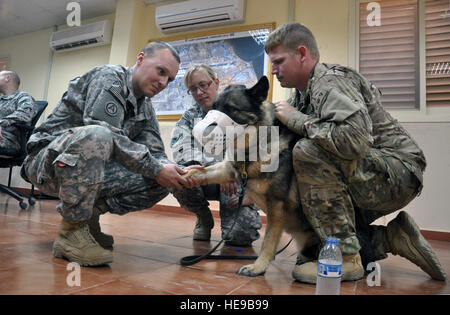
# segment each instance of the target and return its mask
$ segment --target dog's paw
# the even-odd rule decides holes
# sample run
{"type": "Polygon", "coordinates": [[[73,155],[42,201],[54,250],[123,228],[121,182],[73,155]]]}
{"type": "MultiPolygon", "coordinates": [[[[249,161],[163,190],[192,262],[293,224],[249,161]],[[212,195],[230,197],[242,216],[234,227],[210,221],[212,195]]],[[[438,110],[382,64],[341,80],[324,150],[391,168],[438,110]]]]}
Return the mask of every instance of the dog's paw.
{"type": "Polygon", "coordinates": [[[256,268],[255,269],[255,264],[248,264],[250,265],[245,265],[239,268],[239,269],[237,272],[237,274],[247,276],[253,277],[257,276],[262,275],[265,273],[265,269],[260,270],[256,268]]]}
{"type": "Polygon", "coordinates": [[[189,178],[202,179],[203,179],[204,175],[204,171],[203,170],[195,169],[190,169],[192,170],[188,170],[188,172],[181,177],[183,177],[187,179],[189,178]]]}

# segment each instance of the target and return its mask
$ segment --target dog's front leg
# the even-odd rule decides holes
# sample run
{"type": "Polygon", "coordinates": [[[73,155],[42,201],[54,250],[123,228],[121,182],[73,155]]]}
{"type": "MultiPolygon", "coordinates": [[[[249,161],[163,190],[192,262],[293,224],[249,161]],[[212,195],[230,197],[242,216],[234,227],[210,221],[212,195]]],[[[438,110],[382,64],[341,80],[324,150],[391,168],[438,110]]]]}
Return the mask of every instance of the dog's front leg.
{"type": "Polygon", "coordinates": [[[227,183],[236,179],[236,172],[231,162],[227,161],[223,161],[207,167],[202,170],[196,169],[189,170],[187,174],[183,175],[185,178],[189,178],[193,177],[201,181],[206,180],[206,184],[220,184],[227,183]]]}
{"type": "Polygon", "coordinates": [[[256,276],[264,274],[270,262],[274,259],[275,255],[285,223],[286,216],[283,212],[283,202],[278,202],[276,205],[268,207],[267,212],[267,226],[260,254],[254,264],[242,266],[237,272],[238,274],[248,276],[256,276]]]}

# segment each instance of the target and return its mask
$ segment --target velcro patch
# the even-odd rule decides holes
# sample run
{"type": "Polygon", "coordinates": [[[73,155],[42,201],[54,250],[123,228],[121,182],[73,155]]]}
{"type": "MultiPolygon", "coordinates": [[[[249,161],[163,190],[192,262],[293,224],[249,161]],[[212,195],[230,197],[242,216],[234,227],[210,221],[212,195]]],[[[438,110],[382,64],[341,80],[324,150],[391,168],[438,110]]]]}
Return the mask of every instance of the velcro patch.
{"type": "Polygon", "coordinates": [[[102,121],[104,121],[117,128],[121,128],[125,114],[125,110],[124,107],[112,93],[111,90],[103,90],[93,105],[92,112],[92,118],[102,121]]]}
{"type": "Polygon", "coordinates": [[[117,116],[118,112],[119,112],[118,105],[116,103],[110,102],[105,104],[105,111],[108,115],[113,117],[117,116]]]}

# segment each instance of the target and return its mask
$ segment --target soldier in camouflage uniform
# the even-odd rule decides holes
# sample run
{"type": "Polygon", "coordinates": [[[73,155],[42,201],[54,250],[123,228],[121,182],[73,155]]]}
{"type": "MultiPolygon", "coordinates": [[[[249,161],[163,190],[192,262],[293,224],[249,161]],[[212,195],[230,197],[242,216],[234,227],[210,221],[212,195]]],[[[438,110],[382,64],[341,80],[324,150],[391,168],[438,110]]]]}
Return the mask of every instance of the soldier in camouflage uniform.
{"type": "MultiPolygon", "coordinates": [[[[378,218],[404,207],[421,192],[423,185],[422,174],[427,164],[422,151],[404,128],[385,111],[380,101],[380,93],[374,85],[355,71],[347,67],[320,63],[317,45],[313,35],[306,27],[298,23],[287,23],[271,33],[265,45],[272,64],[272,70],[283,87],[295,88],[295,94],[291,99],[276,104],[277,118],[291,130],[302,136],[293,150],[293,163],[297,178],[303,212],[323,245],[327,237],[334,236],[338,238],[343,257],[342,280],[358,280],[364,273],[359,252],[361,248],[356,233],[355,212],[359,212],[369,232],[370,244],[375,260],[386,258],[388,253],[398,254],[408,259],[420,267],[434,279],[444,280],[446,276],[432,248],[422,236],[412,218],[403,211],[386,226],[368,225],[378,218]]],[[[299,261],[293,272],[294,279],[305,282],[315,282],[317,270],[317,256],[299,261]]]]}
{"type": "MultiPolygon", "coordinates": [[[[258,212],[259,208],[245,195],[243,204],[232,230],[230,230],[234,222],[238,197],[235,193],[238,187],[233,183],[223,185],[211,185],[192,188],[190,195],[174,192],[181,206],[197,215],[197,220],[193,235],[194,240],[209,240],[214,223],[210,209],[208,200],[220,200],[220,213],[222,233],[222,238],[226,239],[226,245],[247,246],[259,238],[258,229],[262,227],[261,220],[258,212]]],[[[181,165],[199,165],[208,166],[223,160],[223,152],[215,155],[202,149],[201,145],[193,139],[192,130],[196,123],[205,117],[217,95],[219,86],[219,80],[213,69],[206,65],[197,65],[190,68],[186,73],[184,79],[186,87],[196,102],[193,106],[186,110],[181,119],[177,122],[173,132],[171,144],[174,160],[181,165]]]]}
{"type": "Polygon", "coordinates": [[[18,90],[20,83],[20,79],[16,72],[4,70],[0,72],[0,94],[4,94],[0,98],[0,155],[14,155],[14,153],[20,150],[20,130],[12,125],[18,123],[29,125],[31,122],[35,114],[35,102],[32,96],[25,92],[18,90]]]}
{"type": "Polygon", "coordinates": [[[180,189],[184,186],[190,188],[201,183],[185,180],[180,176],[186,172],[166,158],[158,124],[150,99],[166,87],[175,77],[178,71],[180,59],[177,53],[169,44],[153,41],[138,54],[135,65],[129,68],[110,65],[96,67],[81,76],[70,81],[68,89],[49,117],[34,131],[27,144],[28,154],[22,170],[23,176],[33,183],[44,193],[61,198],[56,208],[63,218],[61,228],[53,245],[54,257],[64,258],[88,266],[100,265],[112,262],[113,257],[110,248],[113,244],[112,236],[102,233],[99,224],[99,215],[108,212],[122,215],[129,212],[149,208],[166,196],[171,188],[180,189]]]}

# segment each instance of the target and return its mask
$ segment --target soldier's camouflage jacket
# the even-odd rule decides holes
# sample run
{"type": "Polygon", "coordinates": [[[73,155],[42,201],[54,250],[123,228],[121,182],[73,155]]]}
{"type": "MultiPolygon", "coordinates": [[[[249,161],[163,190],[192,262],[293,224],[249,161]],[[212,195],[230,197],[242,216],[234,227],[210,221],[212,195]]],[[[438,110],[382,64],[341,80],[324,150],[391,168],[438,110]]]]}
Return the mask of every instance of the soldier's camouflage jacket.
{"type": "Polygon", "coordinates": [[[127,152],[127,156],[132,156],[135,158],[123,160],[123,165],[132,172],[151,178],[155,178],[162,168],[162,163],[173,163],[168,160],[164,150],[164,145],[160,135],[159,125],[153,108],[150,99],[145,96],[137,100],[133,93],[132,68],[128,68],[117,65],[106,65],[93,68],[85,74],[70,81],[67,90],[49,117],[35,130],[27,144],[27,148],[30,155],[34,155],[56,138],[71,128],[88,125],[100,125],[108,128],[120,137],[126,137],[136,143],[141,144],[148,148],[132,152],[127,152]]]}
{"type": "Polygon", "coordinates": [[[174,161],[179,164],[186,165],[194,161],[204,166],[208,166],[223,160],[223,155],[214,155],[209,153],[202,149],[202,145],[194,138],[192,131],[196,123],[204,118],[206,115],[199,104],[195,103],[184,112],[180,120],[176,124],[172,134],[171,143],[171,147],[174,161]]]}
{"type": "Polygon", "coordinates": [[[0,147],[18,150],[20,149],[19,137],[19,129],[13,126],[14,123],[19,123],[29,125],[34,117],[36,108],[34,98],[27,93],[18,90],[10,94],[1,96],[0,99],[0,122],[1,132],[4,139],[0,141],[0,147]]]}
{"type": "MultiPolygon", "coordinates": [[[[343,66],[317,63],[310,76],[307,87],[304,93],[297,92],[287,101],[299,111],[289,119],[287,126],[293,131],[314,141],[327,151],[343,160],[359,160],[366,157],[371,147],[380,150],[383,155],[397,158],[423,183],[422,173],[427,165],[423,152],[404,128],[383,107],[380,101],[380,92],[374,85],[355,71],[343,66]]],[[[365,177],[371,175],[358,172],[356,164],[345,175],[348,181],[364,181],[365,177]]]]}

